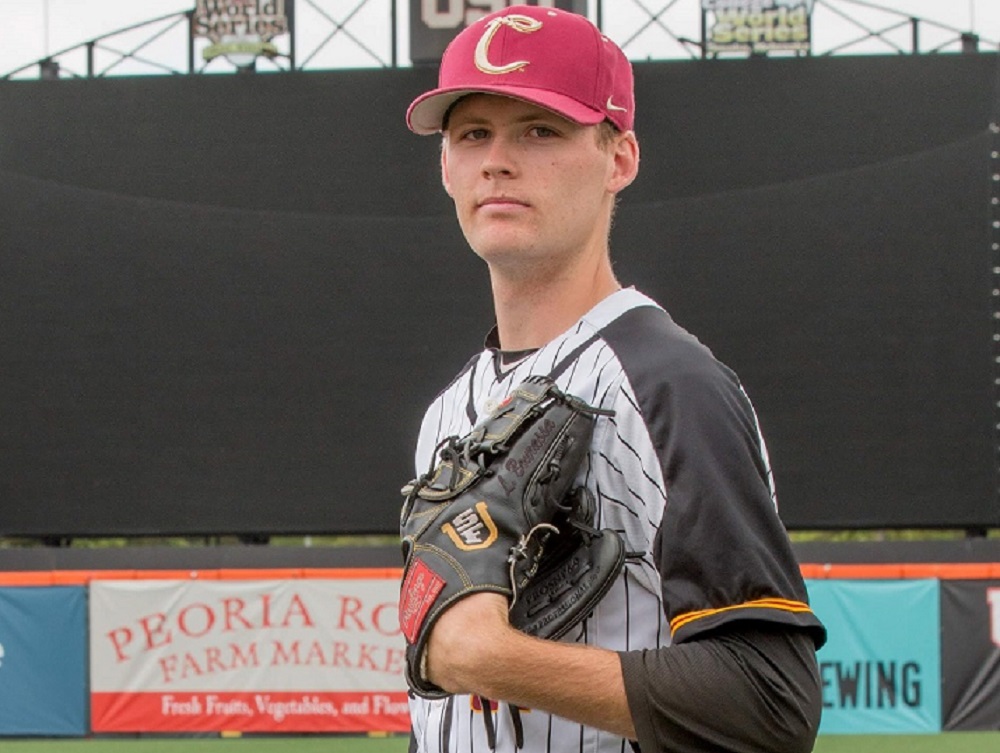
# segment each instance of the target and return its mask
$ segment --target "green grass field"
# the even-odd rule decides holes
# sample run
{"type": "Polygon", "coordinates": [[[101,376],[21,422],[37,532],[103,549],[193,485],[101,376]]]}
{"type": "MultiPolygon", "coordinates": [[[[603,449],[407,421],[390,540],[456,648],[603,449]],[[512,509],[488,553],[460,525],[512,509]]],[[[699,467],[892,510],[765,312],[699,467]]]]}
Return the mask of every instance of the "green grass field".
{"type": "MultiPolygon", "coordinates": [[[[405,736],[375,737],[318,737],[252,737],[236,739],[204,738],[130,738],[64,739],[0,739],[0,750],[4,753],[137,753],[405,753],[408,741],[405,736]]],[[[1000,732],[969,732],[932,735],[841,735],[820,737],[813,753],[1000,753],[1000,732]]]]}
{"type": "Polygon", "coordinates": [[[251,737],[231,739],[211,738],[130,738],[54,739],[29,739],[7,740],[0,738],[0,752],[5,753],[300,753],[406,753],[408,746],[408,736],[382,737],[326,736],[251,737]]]}
{"type": "Polygon", "coordinates": [[[814,753],[1000,753],[1000,732],[954,732],[928,735],[833,735],[820,737],[814,749],[814,753]]]}

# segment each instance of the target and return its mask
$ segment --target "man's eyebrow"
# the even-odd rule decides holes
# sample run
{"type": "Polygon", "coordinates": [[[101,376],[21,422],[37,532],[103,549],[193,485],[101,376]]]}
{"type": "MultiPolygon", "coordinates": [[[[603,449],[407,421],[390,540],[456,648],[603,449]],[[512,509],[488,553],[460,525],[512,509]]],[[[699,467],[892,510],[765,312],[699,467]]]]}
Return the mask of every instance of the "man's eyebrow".
{"type": "Polygon", "coordinates": [[[449,116],[448,123],[459,122],[463,124],[486,124],[490,121],[484,116],[473,114],[458,113],[457,115],[453,113],[449,116]]]}

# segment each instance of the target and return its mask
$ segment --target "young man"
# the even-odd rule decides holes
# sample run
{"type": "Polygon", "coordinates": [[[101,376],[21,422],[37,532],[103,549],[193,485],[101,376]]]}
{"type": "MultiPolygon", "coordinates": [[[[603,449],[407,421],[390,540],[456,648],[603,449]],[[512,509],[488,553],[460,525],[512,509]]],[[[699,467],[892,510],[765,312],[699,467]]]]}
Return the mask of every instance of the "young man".
{"type": "Polygon", "coordinates": [[[465,434],[518,384],[531,374],[554,375],[560,388],[614,414],[598,417],[589,456],[577,479],[598,500],[597,525],[619,531],[630,554],[622,574],[591,616],[559,642],[536,639],[509,626],[506,598],[485,592],[464,598],[444,612],[432,629],[424,669],[429,680],[454,695],[440,701],[412,697],[413,750],[469,753],[488,750],[569,753],[627,751],[626,741],[644,751],[711,751],[805,753],[812,750],[822,704],[814,649],[824,641],[824,628],[808,607],[806,590],[776,509],[767,455],[753,410],[735,375],[648,297],[617,282],[607,245],[616,198],[636,177],[639,161],[631,65],[620,50],[582,16],[548,8],[520,6],[493,13],[462,31],[442,57],[438,88],[415,99],[407,113],[408,126],[418,134],[442,133],[441,174],[467,242],[488,265],[497,321],[480,352],[435,400],[424,417],[416,453],[417,472],[426,470],[442,437],[465,434]],[[495,725],[484,724],[481,696],[496,700],[495,725]]]}

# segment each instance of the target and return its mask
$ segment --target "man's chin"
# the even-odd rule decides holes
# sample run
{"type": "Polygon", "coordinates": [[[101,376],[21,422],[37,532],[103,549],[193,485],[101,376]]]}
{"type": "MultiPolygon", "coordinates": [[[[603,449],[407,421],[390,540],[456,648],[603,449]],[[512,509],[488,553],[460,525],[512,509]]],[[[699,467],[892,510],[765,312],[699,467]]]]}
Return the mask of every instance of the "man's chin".
{"type": "Polygon", "coordinates": [[[517,269],[528,265],[537,264],[539,260],[535,248],[529,243],[518,243],[509,242],[505,243],[476,244],[472,250],[492,268],[501,269],[517,269]]]}

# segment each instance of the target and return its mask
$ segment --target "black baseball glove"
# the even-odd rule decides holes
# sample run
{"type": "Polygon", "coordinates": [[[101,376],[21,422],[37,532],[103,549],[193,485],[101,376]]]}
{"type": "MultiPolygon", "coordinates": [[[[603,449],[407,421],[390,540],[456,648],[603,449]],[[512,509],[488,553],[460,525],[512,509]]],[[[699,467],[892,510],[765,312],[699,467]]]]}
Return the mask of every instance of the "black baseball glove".
{"type": "Polygon", "coordinates": [[[412,691],[426,698],[439,698],[448,694],[428,680],[423,666],[427,639],[438,617],[455,602],[477,592],[503,593],[514,606],[538,570],[548,538],[559,533],[559,524],[578,517],[572,506],[580,497],[569,493],[582,462],[589,452],[595,415],[605,413],[558,389],[550,379],[533,376],[518,386],[500,406],[463,438],[450,437],[439,445],[431,471],[406,485],[400,523],[404,568],[399,609],[400,625],[407,643],[405,676],[412,691]]]}
{"type": "Polygon", "coordinates": [[[553,522],[559,530],[548,538],[536,573],[511,605],[509,615],[511,624],[529,634],[548,639],[559,639],[592,613],[599,601],[605,596],[624,565],[626,553],[623,540],[616,531],[609,529],[599,530],[594,527],[596,508],[592,495],[585,487],[578,487],[571,492],[564,509],[553,522]]]}

